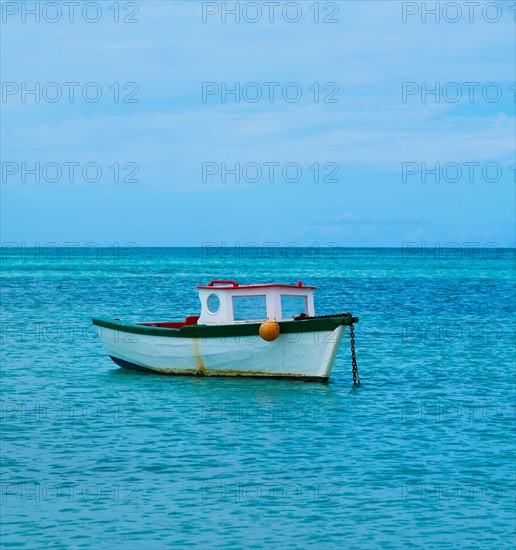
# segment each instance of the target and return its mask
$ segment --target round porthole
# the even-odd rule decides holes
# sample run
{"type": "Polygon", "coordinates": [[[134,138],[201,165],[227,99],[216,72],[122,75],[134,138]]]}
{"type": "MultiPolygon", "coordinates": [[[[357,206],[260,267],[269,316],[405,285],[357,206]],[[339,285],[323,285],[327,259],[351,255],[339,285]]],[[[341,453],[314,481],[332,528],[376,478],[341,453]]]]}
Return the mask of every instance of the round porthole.
{"type": "Polygon", "coordinates": [[[212,314],[213,314],[217,313],[220,307],[220,301],[219,297],[215,294],[210,294],[207,299],[207,304],[208,312],[212,314]]]}

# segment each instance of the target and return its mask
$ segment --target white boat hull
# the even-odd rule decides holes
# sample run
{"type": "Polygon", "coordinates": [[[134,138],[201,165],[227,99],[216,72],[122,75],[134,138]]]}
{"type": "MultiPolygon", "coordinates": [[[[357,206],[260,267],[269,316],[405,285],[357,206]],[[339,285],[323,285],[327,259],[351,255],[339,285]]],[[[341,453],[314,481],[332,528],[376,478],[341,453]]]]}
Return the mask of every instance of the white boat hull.
{"type": "Polygon", "coordinates": [[[173,338],[164,336],[130,333],[103,327],[98,327],[99,336],[109,356],[122,367],[140,370],[147,370],[167,374],[209,376],[237,376],[322,379],[327,379],[330,375],[346,326],[341,325],[330,331],[305,332],[282,334],[273,342],[264,341],[260,336],[193,338],[173,338]]]}

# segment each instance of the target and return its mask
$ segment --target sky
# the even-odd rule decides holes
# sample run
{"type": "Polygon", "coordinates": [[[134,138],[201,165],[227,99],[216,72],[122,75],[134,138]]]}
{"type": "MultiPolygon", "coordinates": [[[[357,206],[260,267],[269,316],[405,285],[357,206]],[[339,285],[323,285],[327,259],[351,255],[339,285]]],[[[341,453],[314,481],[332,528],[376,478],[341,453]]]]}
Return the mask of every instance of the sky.
{"type": "Polygon", "coordinates": [[[98,243],[103,246],[131,242],[144,246],[201,246],[205,243],[276,243],[280,244],[401,247],[405,243],[494,243],[507,247],[515,244],[515,71],[515,2],[425,2],[372,1],[224,2],[170,1],[110,2],[77,2],[72,15],[70,3],[2,1],[1,50],[1,243],[98,243]]]}

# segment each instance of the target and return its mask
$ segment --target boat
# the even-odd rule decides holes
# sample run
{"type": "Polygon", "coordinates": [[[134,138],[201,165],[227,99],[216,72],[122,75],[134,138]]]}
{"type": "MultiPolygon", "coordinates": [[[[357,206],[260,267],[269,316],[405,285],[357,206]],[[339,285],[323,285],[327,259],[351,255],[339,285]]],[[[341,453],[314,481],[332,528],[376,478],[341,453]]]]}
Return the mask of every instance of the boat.
{"type": "Polygon", "coordinates": [[[354,384],[360,384],[354,346],[354,324],[360,320],[348,312],[316,316],[314,309],[314,286],[306,286],[300,281],[296,284],[239,284],[232,280],[212,280],[209,284],[197,286],[201,307],[200,315],[190,315],[180,322],[128,322],[115,318],[92,318],[106,352],[114,362],[122,368],[176,375],[257,377],[327,381],[330,376],[346,327],[350,329],[354,384]]]}

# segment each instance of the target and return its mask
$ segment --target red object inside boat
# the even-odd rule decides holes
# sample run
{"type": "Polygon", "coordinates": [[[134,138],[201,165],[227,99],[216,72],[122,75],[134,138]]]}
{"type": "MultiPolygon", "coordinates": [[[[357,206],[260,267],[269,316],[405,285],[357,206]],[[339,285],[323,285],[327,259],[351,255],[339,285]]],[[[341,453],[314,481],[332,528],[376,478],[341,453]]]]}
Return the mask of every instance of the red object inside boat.
{"type": "Polygon", "coordinates": [[[196,325],[199,318],[199,316],[187,316],[184,322],[161,322],[141,323],[138,324],[146,326],[151,326],[163,328],[181,328],[184,326],[196,325]]]}

